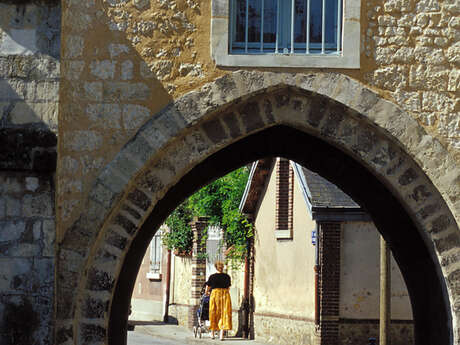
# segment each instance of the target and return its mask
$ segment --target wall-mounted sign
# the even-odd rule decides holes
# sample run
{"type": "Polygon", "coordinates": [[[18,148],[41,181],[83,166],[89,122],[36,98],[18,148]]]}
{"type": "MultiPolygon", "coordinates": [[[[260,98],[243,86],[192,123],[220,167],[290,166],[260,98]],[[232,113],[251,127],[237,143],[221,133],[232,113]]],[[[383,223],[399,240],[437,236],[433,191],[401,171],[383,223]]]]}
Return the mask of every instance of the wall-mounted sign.
{"type": "Polygon", "coordinates": [[[313,231],[312,229],[311,236],[312,245],[316,245],[317,237],[317,232],[315,228],[313,231]]]}

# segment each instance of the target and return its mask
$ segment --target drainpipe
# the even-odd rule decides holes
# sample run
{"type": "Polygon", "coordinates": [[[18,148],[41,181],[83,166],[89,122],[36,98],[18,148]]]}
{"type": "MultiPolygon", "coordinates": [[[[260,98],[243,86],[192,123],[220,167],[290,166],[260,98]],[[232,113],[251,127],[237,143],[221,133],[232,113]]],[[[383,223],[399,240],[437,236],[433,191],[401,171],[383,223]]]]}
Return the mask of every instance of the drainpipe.
{"type": "Polygon", "coordinates": [[[319,261],[319,250],[320,240],[319,231],[319,227],[317,227],[316,230],[316,234],[315,255],[315,264],[314,268],[315,276],[315,328],[318,329],[320,324],[320,305],[319,284],[319,272],[320,268],[319,261]]]}
{"type": "Polygon", "coordinates": [[[249,241],[247,241],[247,254],[245,258],[244,273],[244,279],[243,302],[243,338],[248,338],[249,336],[249,262],[250,248],[249,241]]]}
{"type": "Polygon", "coordinates": [[[390,334],[391,312],[391,254],[390,249],[388,245],[382,236],[380,238],[380,330],[379,345],[390,345],[390,334]]]}
{"type": "Polygon", "coordinates": [[[167,256],[166,273],[166,277],[165,279],[166,283],[164,299],[164,307],[163,322],[166,323],[168,322],[169,316],[170,289],[171,273],[171,250],[168,250],[167,256]]]}

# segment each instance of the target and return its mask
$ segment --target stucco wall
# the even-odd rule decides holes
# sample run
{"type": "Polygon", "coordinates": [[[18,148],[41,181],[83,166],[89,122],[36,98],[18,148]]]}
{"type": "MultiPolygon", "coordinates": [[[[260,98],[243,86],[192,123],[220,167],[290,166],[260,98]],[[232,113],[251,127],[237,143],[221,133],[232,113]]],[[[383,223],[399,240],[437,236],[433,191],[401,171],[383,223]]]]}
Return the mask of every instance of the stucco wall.
{"type": "MultiPolygon", "coordinates": [[[[379,310],[380,258],[379,254],[380,242],[380,237],[374,225],[368,222],[347,222],[343,224],[341,256],[342,262],[340,288],[340,317],[348,319],[379,319],[379,310]]],[[[392,255],[391,262],[391,306],[392,318],[398,320],[412,320],[412,312],[408,292],[400,271],[392,255]]]]}
{"type": "Polygon", "coordinates": [[[254,314],[254,332],[257,339],[283,344],[297,343],[302,339],[313,339],[314,333],[314,262],[315,249],[311,242],[311,231],[315,226],[308,212],[298,183],[295,178],[294,186],[293,219],[293,239],[285,240],[275,240],[276,170],[272,169],[265,192],[261,196],[261,200],[255,219],[255,228],[254,301],[255,305],[254,314]]]}
{"type": "MultiPolygon", "coordinates": [[[[232,70],[217,68],[210,57],[210,35],[211,1],[199,2],[194,0],[126,1],[99,0],[94,1],[69,2],[64,6],[63,21],[64,82],[61,91],[60,135],[63,139],[60,145],[60,174],[59,189],[67,192],[60,195],[59,232],[60,237],[78,216],[94,178],[145,121],[172,100],[232,70]],[[75,183],[82,188],[71,188],[75,183]]],[[[388,0],[380,2],[374,0],[361,3],[361,68],[357,70],[334,70],[352,77],[369,86],[382,96],[392,100],[406,110],[458,158],[459,120],[458,112],[459,62],[459,8],[453,0],[406,0],[402,1],[388,0]]],[[[288,71],[304,73],[310,71],[299,68],[288,71]]]]}

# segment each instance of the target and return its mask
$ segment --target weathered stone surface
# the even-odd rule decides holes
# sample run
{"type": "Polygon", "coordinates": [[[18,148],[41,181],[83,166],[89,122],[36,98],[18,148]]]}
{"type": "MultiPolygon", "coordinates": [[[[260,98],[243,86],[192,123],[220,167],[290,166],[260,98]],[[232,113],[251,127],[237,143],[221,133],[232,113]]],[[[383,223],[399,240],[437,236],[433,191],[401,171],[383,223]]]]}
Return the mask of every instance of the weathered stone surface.
{"type": "Polygon", "coordinates": [[[75,131],[69,134],[68,142],[66,140],[66,145],[68,149],[75,151],[92,151],[98,149],[102,144],[102,137],[98,132],[94,131],[75,131]]]}
{"type": "Polygon", "coordinates": [[[124,128],[130,130],[134,129],[138,129],[150,116],[150,111],[148,108],[138,105],[130,104],[126,104],[123,108],[123,124],[124,128]]]}

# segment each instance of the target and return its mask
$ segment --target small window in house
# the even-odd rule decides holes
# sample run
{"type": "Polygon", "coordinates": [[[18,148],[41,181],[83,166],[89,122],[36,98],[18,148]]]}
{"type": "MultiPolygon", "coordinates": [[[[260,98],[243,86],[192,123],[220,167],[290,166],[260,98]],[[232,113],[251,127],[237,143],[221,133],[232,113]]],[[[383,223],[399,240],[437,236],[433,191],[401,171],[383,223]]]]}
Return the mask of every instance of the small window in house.
{"type": "Polygon", "coordinates": [[[162,239],[161,237],[162,233],[159,229],[154,236],[151,242],[150,247],[150,266],[149,271],[146,278],[153,279],[161,279],[161,270],[162,248],[162,239]]]}
{"type": "Polygon", "coordinates": [[[338,55],[342,53],[341,41],[342,23],[342,0],[230,0],[230,54],[321,54],[338,55]]]}

